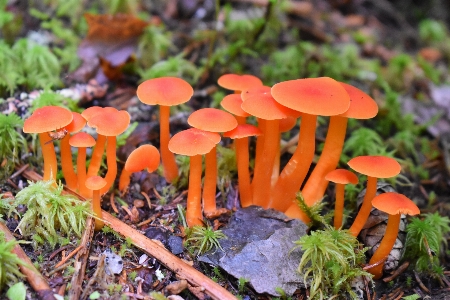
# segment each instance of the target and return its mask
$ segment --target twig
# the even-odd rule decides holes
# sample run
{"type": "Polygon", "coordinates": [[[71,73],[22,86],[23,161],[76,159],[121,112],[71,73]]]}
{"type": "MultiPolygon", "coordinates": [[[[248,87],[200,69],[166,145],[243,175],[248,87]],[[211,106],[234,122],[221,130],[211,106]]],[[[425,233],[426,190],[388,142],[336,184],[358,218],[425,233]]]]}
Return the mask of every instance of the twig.
{"type": "MultiPolygon", "coordinates": [[[[12,252],[18,256],[26,265],[19,265],[21,272],[26,276],[27,280],[31,286],[36,292],[40,299],[49,300],[53,300],[55,299],[53,295],[54,293],[51,289],[43,275],[35,268],[32,262],[20,246],[21,245],[17,245],[13,248],[12,252]]],[[[4,224],[0,222],[0,230],[4,232],[6,241],[15,240],[14,236],[13,236],[9,230],[4,224]]]]}
{"type": "Polygon", "coordinates": [[[75,255],[80,250],[85,246],[81,244],[81,245],[76,248],[68,255],[63,258],[60,262],[55,265],[55,268],[57,268],[62,265],[69,259],[75,255]]]}
{"type": "Polygon", "coordinates": [[[430,293],[429,289],[425,287],[425,286],[421,280],[417,272],[415,271],[413,271],[415,276],[415,278],[417,282],[418,283],[420,288],[424,291],[429,294],[430,293]]]}
{"type": "Polygon", "coordinates": [[[30,165],[26,164],[22,166],[21,166],[16,172],[12,174],[9,178],[12,179],[16,177],[25,171],[29,166],[30,165]]]}
{"type": "Polygon", "coordinates": [[[115,201],[114,193],[111,193],[110,198],[110,203],[112,208],[117,215],[119,212],[116,205],[114,199],[115,201]]]}
{"type": "Polygon", "coordinates": [[[387,282],[391,281],[401,274],[408,268],[410,263],[407,261],[404,263],[394,271],[392,275],[383,279],[383,281],[387,283],[387,282]]]}
{"type": "Polygon", "coordinates": [[[147,201],[149,208],[150,210],[152,207],[151,202],[149,197],[148,194],[143,191],[141,193],[145,198],[147,201]]]}
{"type": "Polygon", "coordinates": [[[102,216],[104,220],[113,230],[130,239],[134,245],[150,255],[154,257],[169,269],[173,271],[195,286],[201,286],[205,289],[205,293],[209,295],[214,299],[224,300],[231,299],[235,300],[236,298],[224,288],[191,266],[187,264],[164,248],[121,221],[104,211],[102,211],[102,216]]]}

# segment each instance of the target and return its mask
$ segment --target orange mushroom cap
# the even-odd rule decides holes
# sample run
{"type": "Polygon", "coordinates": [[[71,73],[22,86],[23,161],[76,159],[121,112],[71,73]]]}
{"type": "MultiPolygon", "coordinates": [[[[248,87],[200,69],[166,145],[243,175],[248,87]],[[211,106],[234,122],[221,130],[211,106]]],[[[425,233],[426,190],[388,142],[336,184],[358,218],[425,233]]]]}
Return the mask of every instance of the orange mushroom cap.
{"type": "Polygon", "coordinates": [[[378,112],[378,106],[374,99],[370,97],[370,96],[359,89],[351,85],[345,83],[339,82],[344,88],[347,92],[350,98],[351,102],[349,107],[347,111],[339,115],[343,117],[361,119],[369,119],[375,117],[378,112]]]}
{"type": "Polygon", "coordinates": [[[23,133],[39,133],[48,132],[60,129],[68,125],[73,119],[73,115],[71,111],[65,108],[56,106],[45,106],[35,110],[31,116],[24,121],[23,133]]]}
{"type": "Polygon", "coordinates": [[[358,182],[358,178],[353,172],[343,169],[335,169],[327,174],[325,177],[326,180],[336,183],[341,184],[349,184],[347,183],[357,184],[358,182]]]}
{"type": "Polygon", "coordinates": [[[101,177],[99,176],[92,176],[88,178],[87,177],[85,184],[88,189],[95,190],[99,190],[104,187],[107,183],[107,181],[101,177]]]}
{"type": "Polygon", "coordinates": [[[127,171],[132,173],[141,171],[146,168],[149,173],[155,171],[158,167],[160,163],[160,154],[158,150],[154,146],[146,144],[147,145],[142,145],[131,152],[127,159],[124,167],[127,171]]]}
{"type": "Polygon", "coordinates": [[[237,91],[241,91],[254,87],[263,85],[262,81],[257,77],[252,75],[244,75],[230,74],[226,74],[219,77],[218,82],[219,86],[220,86],[226,89],[237,91]]]}
{"type": "Polygon", "coordinates": [[[66,130],[71,133],[80,131],[86,124],[86,119],[80,114],[76,112],[72,112],[73,118],[72,122],[68,125],[66,126],[65,127],[66,130]]]}
{"type": "Polygon", "coordinates": [[[291,109],[313,115],[331,116],[341,114],[347,111],[350,105],[350,98],[347,92],[341,84],[332,78],[326,77],[321,77],[317,78],[311,78],[291,80],[275,84],[271,89],[271,93],[277,102],[291,109]]]}
{"type": "Polygon", "coordinates": [[[140,84],[137,89],[137,96],[141,102],[151,105],[160,105],[169,106],[178,105],[187,102],[192,96],[194,91],[189,83],[182,79],[174,77],[162,77],[147,80],[140,84]]]}
{"type": "Polygon", "coordinates": [[[169,142],[169,150],[174,153],[189,156],[202,155],[207,153],[211,151],[220,140],[220,135],[216,133],[208,132],[195,128],[191,128],[186,130],[179,132],[173,136],[169,142]]]}
{"type": "Polygon", "coordinates": [[[99,113],[103,112],[103,107],[96,106],[92,106],[84,110],[81,114],[87,121],[95,115],[99,113]]]}
{"type": "Polygon", "coordinates": [[[258,118],[266,120],[277,120],[286,118],[291,115],[295,114],[292,110],[280,104],[274,99],[270,93],[270,87],[257,87],[257,88],[246,90],[242,92],[241,96],[243,100],[241,107],[244,111],[258,118]]]}
{"type": "Polygon", "coordinates": [[[224,97],[220,104],[223,108],[234,115],[242,117],[246,117],[251,116],[241,108],[243,101],[240,94],[231,94],[224,97]]]}
{"type": "Polygon", "coordinates": [[[262,132],[258,127],[248,124],[242,124],[231,130],[224,133],[223,136],[226,137],[233,139],[241,138],[246,137],[253,136],[257,136],[262,134],[262,132]]]}
{"type": "Polygon", "coordinates": [[[227,112],[218,109],[212,108],[204,108],[198,110],[194,112],[188,117],[187,121],[189,125],[196,128],[207,131],[212,132],[223,132],[231,130],[237,126],[237,121],[235,117],[231,114],[227,112]]]}
{"type": "Polygon", "coordinates": [[[381,211],[385,212],[390,215],[403,214],[411,215],[415,215],[420,214],[420,211],[416,204],[407,197],[401,194],[393,192],[388,192],[379,195],[373,198],[372,203],[373,206],[381,211]]]}
{"type": "Polygon", "coordinates": [[[281,132],[285,132],[289,131],[296,125],[297,119],[296,117],[288,116],[289,117],[280,120],[279,127],[279,131],[281,132]]]}
{"type": "Polygon", "coordinates": [[[399,163],[394,159],[389,157],[381,156],[360,156],[351,159],[348,164],[351,168],[360,173],[371,177],[382,178],[389,178],[397,175],[401,172],[401,167],[399,163]]]}
{"type": "Polygon", "coordinates": [[[90,135],[84,132],[79,132],[70,137],[69,142],[69,144],[73,147],[90,147],[94,146],[96,142],[94,138],[90,135]]]}
{"type": "Polygon", "coordinates": [[[128,112],[123,110],[119,111],[114,111],[112,110],[108,112],[104,111],[101,113],[95,115],[88,120],[88,125],[91,127],[96,128],[97,132],[98,133],[105,136],[116,136],[122,133],[127,129],[130,122],[130,116],[128,112]]]}

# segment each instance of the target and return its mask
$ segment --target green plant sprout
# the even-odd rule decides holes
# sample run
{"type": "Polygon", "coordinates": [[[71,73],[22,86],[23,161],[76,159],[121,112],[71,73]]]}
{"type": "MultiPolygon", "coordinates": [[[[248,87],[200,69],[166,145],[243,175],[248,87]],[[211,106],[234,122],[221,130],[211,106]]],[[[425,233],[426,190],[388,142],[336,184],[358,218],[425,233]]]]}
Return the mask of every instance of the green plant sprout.
{"type": "Polygon", "coordinates": [[[26,205],[27,209],[17,227],[24,237],[31,237],[35,248],[40,244],[46,242],[53,248],[59,243],[64,243],[71,234],[81,237],[85,225],[86,217],[91,214],[90,206],[89,202],[82,201],[75,197],[70,195],[62,195],[63,186],[61,183],[55,187],[53,181],[43,181],[33,182],[29,181],[29,186],[17,193],[13,208],[15,208],[19,205],[26,205]]]}
{"type": "Polygon", "coordinates": [[[24,283],[22,282],[18,282],[16,283],[10,287],[6,293],[6,295],[8,299],[21,300],[25,300],[26,298],[27,289],[24,283]]]}
{"type": "Polygon", "coordinates": [[[354,279],[363,276],[367,278],[371,278],[371,274],[365,271],[359,266],[365,263],[365,257],[364,252],[368,249],[359,249],[360,245],[357,239],[345,230],[336,229],[328,225],[325,230],[312,231],[310,235],[305,235],[295,242],[296,247],[301,247],[303,253],[302,258],[298,267],[298,271],[304,276],[305,284],[310,281],[310,299],[346,299],[347,294],[355,300],[356,294],[352,291],[351,284],[354,279]]]}
{"type": "Polygon", "coordinates": [[[446,236],[450,233],[450,219],[437,213],[430,214],[425,214],[423,219],[417,218],[419,217],[412,218],[406,229],[407,235],[405,245],[405,258],[415,261],[415,269],[419,272],[423,272],[432,275],[437,278],[439,278],[443,270],[439,263],[439,258],[447,246],[446,236]]]}
{"type": "Polygon", "coordinates": [[[3,232],[0,232],[0,291],[6,286],[11,286],[19,280],[25,277],[19,270],[18,265],[26,265],[16,254],[12,253],[13,248],[20,242],[13,240],[6,242],[5,236],[3,232]]]}
{"type": "Polygon", "coordinates": [[[311,206],[308,206],[305,202],[305,201],[301,192],[296,193],[296,200],[297,204],[301,210],[305,213],[310,220],[311,220],[309,225],[313,226],[323,224],[329,224],[331,220],[332,215],[329,215],[329,219],[326,219],[324,215],[323,217],[320,213],[325,205],[326,203],[323,201],[319,201],[315,204],[311,206]]]}
{"type": "Polygon", "coordinates": [[[0,179],[6,179],[13,171],[15,166],[20,163],[20,158],[21,152],[27,148],[27,143],[24,137],[17,131],[23,127],[23,120],[19,116],[14,113],[8,115],[4,114],[0,114],[0,154],[2,166],[0,173],[0,179]]]}
{"type": "Polygon", "coordinates": [[[206,227],[200,226],[193,226],[187,237],[186,242],[192,250],[196,252],[197,255],[200,255],[215,248],[219,248],[223,250],[219,242],[219,239],[223,239],[227,238],[225,234],[220,230],[214,230],[211,226],[207,225],[206,227]]]}

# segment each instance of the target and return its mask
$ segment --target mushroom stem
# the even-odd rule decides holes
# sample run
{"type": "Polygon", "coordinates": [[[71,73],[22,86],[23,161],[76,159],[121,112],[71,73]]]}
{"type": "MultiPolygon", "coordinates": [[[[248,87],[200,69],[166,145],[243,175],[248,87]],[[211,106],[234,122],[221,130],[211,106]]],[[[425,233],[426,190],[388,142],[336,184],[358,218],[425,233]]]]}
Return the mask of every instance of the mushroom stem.
{"type": "Polygon", "coordinates": [[[102,229],[104,225],[104,221],[102,219],[102,213],[101,206],[100,202],[101,202],[100,194],[100,190],[93,190],[92,207],[95,217],[96,215],[95,222],[95,231],[98,231],[102,229]]]}
{"type": "Polygon", "coordinates": [[[335,201],[334,222],[334,227],[338,230],[341,226],[342,228],[343,216],[344,200],[345,184],[342,184],[336,183],[336,197],[335,201]]]}
{"type": "Polygon", "coordinates": [[[92,153],[87,173],[87,177],[91,177],[97,175],[101,165],[103,154],[105,148],[106,140],[106,136],[99,134],[98,133],[96,144],[92,153]]]}
{"type": "Polygon", "coordinates": [[[305,184],[302,190],[306,205],[310,206],[321,200],[330,181],[325,180],[326,175],[337,167],[343,147],[345,138],[348,118],[339,116],[331,116],[330,118],[328,130],[323,150],[317,163],[305,184]]]}
{"type": "Polygon", "coordinates": [[[116,148],[116,137],[114,136],[108,136],[107,139],[107,172],[104,179],[105,179],[107,183],[100,191],[101,194],[107,193],[109,189],[113,186],[117,173],[117,169],[116,148]]]}
{"type": "Polygon", "coordinates": [[[122,172],[119,181],[119,189],[120,191],[124,191],[126,187],[130,184],[130,177],[132,173],[127,171],[124,167],[122,170],[122,172]]]}
{"type": "Polygon", "coordinates": [[[372,206],[371,200],[375,197],[377,188],[377,178],[369,176],[367,178],[367,184],[366,193],[363,200],[361,207],[352,225],[349,229],[350,234],[356,237],[360,232],[365,224],[370,213],[372,206]]]}
{"type": "Polygon", "coordinates": [[[264,140],[263,150],[259,161],[255,166],[253,182],[253,204],[267,208],[271,192],[271,176],[275,159],[277,145],[279,142],[279,120],[265,120],[264,140]]]}
{"type": "Polygon", "coordinates": [[[44,169],[43,180],[47,181],[52,180],[56,181],[57,167],[57,161],[53,143],[52,139],[47,132],[39,133],[39,137],[44,163],[44,169]]]}
{"type": "MultiPolygon", "coordinates": [[[[394,245],[397,238],[401,216],[401,214],[396,214],[394,215],[389,215],[386,229],[385,234],[382,239],[378,248],[370,260],[369,265],[374,264],[382,260],[388,256],[394,245]]],[[[378,279],[382,276],[383,270],[384,262],[367,270],[374,275],[374,279],[378,279]]]]}
{"type": "Polygon", "coordinates": [[[246,207],[252,205],[253,201],[252,198],[252,194],[250,182],[249,161],[248,142],[248,138],[247,137],[235,139],[236,152],[237,156],[238,181],[241,206],[246,207]]]}
{"type": "Polygon", "coordinates": [[[189,227],[192,227],[198,225],[203,226],[202,220],[201,199],[201,186],[202,164],[202,155],[195,155],[190,157],[190,165],[189,182],[187,203],[186,214],[186,220],[189,227]]]}
{"type": "Polygon", "coordinates": [[[314,156],[315,146],[315,136],[317,115],[302,114],[298,145],[292,157],[282,171],[272,191],[271,204],[268,206],[280,211],[285,211],[290,214],[289,216],[295,218],[301,218],[304,222],[309,221],[305,214],[301,211],[296,203],[293,203],[296,194],[299,190],[306,176],[314,156]]]}
{"type": "Polygon", "coordinates": [[[91,191],[86,187],[85,182],[87,177],[86,172],[86,148],[84,147],[78,147],[77,164],[78,186],[79,193],[86,198],[90,198],[91,196],[91,191]]]}
{"type": "MultiPolygon", "coordinates": [[[[260,164],[260,162],[262,155],[264,145],[265,131],[265,120],[263,119],[257,118],[258,124],[257,128],[258,127],[261,131],[264,134],[257,136],[256,143],[255,157],[254,166],[254,171],[256,168],[256,166],[260,164]]],[[[253,177],[252,184],[252,188],[254,188],[254,181],[253,183],[254,178],[253,177]]]]}
{"type": "Polygon", "coordinates": [[[170,137],[170,128],[169,122],[170,110],[170,106],[160,105],[160,149],[162,162],[164,169],[164,174],[166,181],[170,183],[178,177],[178,167],[176,163],[175,157],[173,153],[169,151],[168,146],[169,141],[170,137]]]}
{"type": "MultiPolygon", "coordinates": [[[[276,145],[276,153],[274,162],[272,170],[271,179],[271,186],[274,187],[277,181],[280,174],[280,142],[279,142],[276,145]]],[[[281,133],[279,133],[278,138],[278,142],[281,138],[281,133]]]]}
{"type": "Polygon", "coordinates": [[[77,174],[75,173],[73,164],[72,160],[72,156],[71,147],[69,143],[70,135],[71,134],[67,134],[60,142],[61,154],[61,166],[62,170],[66,183],[66,184],[70,189],[75,191],[77,187],[77,174]]]}
{"type": "Polygon", "coordinates": [[[210,152],[205,155],[205,173],[203,191],[202,197],[203,203],[203,211],[206,213],[211,213],[216,211],[216,194],[217,172],[217,152],[215,146],[210,152]]]}

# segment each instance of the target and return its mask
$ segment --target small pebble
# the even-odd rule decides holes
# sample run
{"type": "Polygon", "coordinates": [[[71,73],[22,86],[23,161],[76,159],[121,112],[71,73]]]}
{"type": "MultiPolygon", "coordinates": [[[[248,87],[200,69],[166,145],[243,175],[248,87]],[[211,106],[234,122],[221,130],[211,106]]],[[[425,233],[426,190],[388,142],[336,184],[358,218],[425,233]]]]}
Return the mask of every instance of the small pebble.
{"type": "Polygon", "coordinates": [[[134,206],[138,208],[140,208],[144,207],[145,203],[144,201],[139,199],[135,199],[133,202],[134,206]]]}

